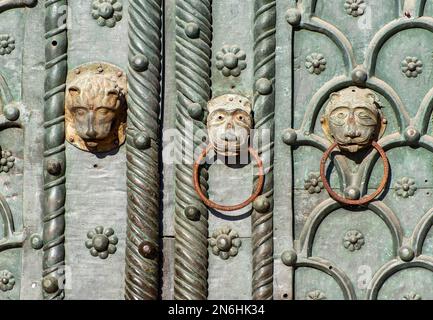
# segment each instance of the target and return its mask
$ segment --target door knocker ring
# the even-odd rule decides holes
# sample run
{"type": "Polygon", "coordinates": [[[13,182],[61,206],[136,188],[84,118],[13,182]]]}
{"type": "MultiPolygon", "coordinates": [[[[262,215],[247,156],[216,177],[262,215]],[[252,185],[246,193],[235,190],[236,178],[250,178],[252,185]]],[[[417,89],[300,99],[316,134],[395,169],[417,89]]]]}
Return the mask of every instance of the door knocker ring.
{"type": "Polygon", "coordinates": [[[214,147],[211,143],[206,149],[204,149],[198,158],[195,162],[193,168],[193,176],[194,186],[195,190],[200,198],[206,206],[215,209],[225,211],[233,211],[241,209],[245,207],[254,201],[260,194],[264,184],[264,173],[263,164],[258,154],[252,147],[248,147],[249,152],[256,162],[259,170],[257,184],[256,188],[254,192],[248,199],[241,203],[236,205],[222,205],[214,202],[207,198],[203,192],[200,185],[199,176],[199,168],[202,161],[207,155],[210,151],[214,149],[214,147]]]}
{"type": "Polygon", "coordinates": [[[389,165],[387,157],[385,152],[381,146],[376,142],[372,140],[371,144],[378,152],[383,161],[384,170],[384,174],[380,184],[377,190],[371,194],[357,200],[347,199],[339,195],[333,191],[328,182],[326,176],[325,169],[325,165],[328,158],[333,149],[334,149],[339,145],[335,142],[326,150],[321,159],[320,164],[320,174],[324,187],[327,191],[330,196],[335,200],[343,204],[348,205],[365,205],[373,200],[382,192],[386,185],[388,180],[389,174],[389,165]]]}

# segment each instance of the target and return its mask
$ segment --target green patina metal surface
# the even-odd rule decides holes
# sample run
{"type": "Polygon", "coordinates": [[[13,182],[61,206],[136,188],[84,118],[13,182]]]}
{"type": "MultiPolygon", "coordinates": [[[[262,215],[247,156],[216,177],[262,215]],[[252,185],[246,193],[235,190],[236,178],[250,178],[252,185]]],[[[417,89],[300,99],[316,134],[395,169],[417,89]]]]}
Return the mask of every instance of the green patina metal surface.
{"type": "MultiPolygon", "coordinates": [[[[0,299],[299,299],[432,299],[433,245],[433,114],[433,3],[423,0],[214,0],[188,0],[32,1],[4,0],[0,2],[0,267],[0,299]],[[264,185],[256,201],[237,211],[224,212],[206,206],[194,189],[192,161],[177,162],[182,151],[199,154],[211,141],[207,133],[208,101],[227,94],[238,95],[251,102],[253,123],[252,146],[261,157],[265,168],[264,185]],[[88,63],[114,65],[128,75],[128,126],[126,144],[104,153],[82,151],[64,139],[64,98],[68,72],[88,63]],[[347,206],[333,199],[331,190],[353,201],[375,191],[380,186],[384,170],[383,160],[370,147],[374,140],[385,150],[391,172],[383,193],[363,206],[347,206]],[[337,135],[349,138],[347,146],[339,139],[336,150],[327,162],[325,176],[320,176],[320,160],[337,135]],[[332,189],[327,191],[322,177],[326,177],[332,189]]],[[[258,168],[252,160],[245,165],[226,165],[221,157],[216,162],[201,169],[200,182],[206,198],[225,206],[241,203],[251,195],[258,180],[258,168]]]]}

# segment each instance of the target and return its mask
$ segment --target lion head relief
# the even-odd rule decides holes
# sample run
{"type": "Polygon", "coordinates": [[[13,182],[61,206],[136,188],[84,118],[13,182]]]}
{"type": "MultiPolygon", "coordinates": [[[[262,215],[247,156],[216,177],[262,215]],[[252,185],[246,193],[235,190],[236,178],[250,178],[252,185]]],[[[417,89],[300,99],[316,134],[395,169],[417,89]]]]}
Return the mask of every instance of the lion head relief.
{"type": "Polygon", "coordinates": [[[125,140],[126,118],[126,102],[125,97],[126,81],[123,73],[112,66],[103,66],[99,64],[97,68],[93,65],[76,69],[69,79],[66,91],[66,106],[65,110],[66,124],[66,137],[69,142],[83,150],[93,152],[104,152],[109,151],[123,144],[125,140]]]}

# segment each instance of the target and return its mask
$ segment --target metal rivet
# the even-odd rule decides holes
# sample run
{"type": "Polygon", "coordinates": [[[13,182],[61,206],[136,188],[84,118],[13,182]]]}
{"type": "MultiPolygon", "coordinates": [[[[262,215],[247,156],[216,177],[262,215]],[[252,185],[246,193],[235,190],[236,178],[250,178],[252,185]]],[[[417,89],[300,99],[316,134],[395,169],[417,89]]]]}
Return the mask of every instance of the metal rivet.
{"type": "Polygon", "coordinates": [[[291,8],[287,10],[286,14],[286,18],[287,22],[293,26],[298,26],[301,20],[301,15],[300,11],[294,8],[291,8]]]}
{"type": "Polygon", "coordinates": [[[134,136],[134,144],[137,149],[142,150],[148,149],[151,145],[151,138],[145,133],[139,133],[134,136]]]}
{"type": "Polygon", "coordinates": [[[18,108],[14,106],[6,106],[3,111],[4,115],[8,121],[14,121],[18,120],[19,116],[20,116],[20,112],[18,108]]]}
{"type": "Polygon", "coordinates": [[[269,80],[265,78],[261,78],[257,80],[255,84],[255,87],[259,94],[263,95],[267,95],[271,93],[272,91],[272,82],[269,80]]]}
{"type": "Polygon", "coordinates": [[[139,245],[139,251],[142,256],[148,259],[153,259],[156,257],[157,253],[157,251],[154,245],[146,240],[139,245]]]}
{"type": "Polygon", "coordinates": [[[286,252],[285,250],[281,256],[281,258],[282,262],[287,266],[293,266],[296,264],[297,258],[297,253],[293,250],[287,250],[286,252]]]}
{"type": "Polygon", "coordinates": [[[38,250],[42,248],[43,246],[43,241],[42,237],[38,234],[33,234],[30,238],[31,247],[36,250],[38,250]]]}
{"type": "Polygon", "coordinates": [[[200,212],[196,207],[192,206],[189,206],[185,208],[184,213],[186,217],[190,220],[194,221],[198,221],[200,218],[200,212]]]}
{"type": "Polygon", "coordinates": [[[194,22],[190,22],[185,25],[185,31],[186,35],[190,38],[198,38],[200,34],[200,30],[199,26],[195,23],[194,22]]]}
{"type": "Polygon", "coordinates": [[[352,80],[357,84],[362,84],[366,82],[368,77],[367,72],[361,67],[357,67],[359,68],[355,68],[352,72],[352,80]]]}
{"type": "Polygon", "coordinates": [[[282,138],[283,142],[288,145],[292,145],[296,142],[297,138],[297,134],[296,134],[295,130],[291,129],[286,129],[283,133],[282,138]]]}
{"type": "Polygon", "coordinates": [[[133,57],[131,61],[131,66],[135,71],[140,72],[147,70],[149,63],[148,58],[143,55],[139,54],[133,57]]]}
{"type": "Polygon", "coordinates": [[[192,103],[188,105],[188,112],[191,117],[196,120],[199,120],[203,115],[203,110],[200,104],[198,103],[192,103]]]}
{"type": "Polygon", "coordinates": [[[62,167],[60,162],[59,161],[54,159],[51,159],[47,161],[47,170],[50,174],[55,176],[59,175],[62,171],[62,167]]]}
{"type": "Polygon", "coordinates": [[[42,281],[42,286],[45,292],[49,293],[50,294],[57,292],[59,290],[57,277],[56,278],[52,276],[47,276],[49,277],[45,277],[42,281]]]}
{"type": "Polygon", "coordinates": [[[413,260],[414,256],[415,256],[414,252],[410,247],[404,246],[399,249],[399,256],[403,261],[408,262],[412,260],[413,260]]]}
{"type": "Polygon", "coordinates": [[[256,198],[253,203],[253,208],[260,213],[264,213],[268,212],[271,206],[271,204],[268,198],[262,195],[256,198]]]}
{"type": "Polygon", "coordinates": [[[344,190],[344,194],[347,199],[356,200],[360,198],[360,192],[359,188],[353,186],[349,186],[344,190]]]}
{"type": "Polygon", "coordinates": [[[409,126],[405,131],[404,136],[407,142],[413,144],[418,142],[421,136],[419,131],[415,128],[411,126],[409,126]]]}

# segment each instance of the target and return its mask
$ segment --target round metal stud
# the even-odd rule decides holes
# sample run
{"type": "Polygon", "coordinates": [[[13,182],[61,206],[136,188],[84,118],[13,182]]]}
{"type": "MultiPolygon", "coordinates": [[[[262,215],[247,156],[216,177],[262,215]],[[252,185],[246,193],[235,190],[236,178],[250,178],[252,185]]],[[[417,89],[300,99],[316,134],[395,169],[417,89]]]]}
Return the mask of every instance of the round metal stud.
{"type": "Polygon", "coordinates": [[[412,260],[413,260],[414,256],[415,256],[414,252],[410,247],[404,246],[400,248],[398,254],[399,252],[399,256],[403,261],[408,262],[412,260]]]}
{"type": "Polygon", "coordinates": [[[19,109],[15,106],[6,106],[3,111],[5,118],[10,121],[15,121],[19,119],[20,113],[19,109]]]}
{"type": "Polygon", "coordinates": [[[143,133],[138,133],[134,136],[134,140],[133,141],[136,148],[140,150],[144,150],[150,148],[151,144],[151,139],[147,134],[142,132],[143,133]]]}
{"type": "Polygon", "coordinates": [[[30,238],[31,247],[36,250],[38,250],[42,248],[43,246],[43,241],[42,237],[38,234],[33,234],[30,238]]]}
{"type": "Polygon", "coordinates": [[[408,142],[411,144],[416,144],[419,140],[421,136],[419,131],[415,128],[411,126],[405,129],[404,136],[407,142],[408,142]]]}
{"type": "Polygon", "coordinates": [[[219,236],[216,241],[216,245],[220,251],[227,251],[231,248],[232,244],[232,242],[230,236],[225,234],[223,234],[219,236]]]}
{"type": "Polygon", "coordinates": [[[296,130],[290,129],[286,129],[283,133],[282,138],[283,142],[288,145],[294,145],[297,139],[297,135],[295,131],[296,130]]]}
{"type": "Polygon", "coordinates": [[[357,84],[362,84],[366,82],[368,78],[367,72],[361,67],[356,67],[352,72],[352,80],[357,84]]]}
{"type": "Polygon", "coordinates": [[[300,11],[294,8],[291,8],[287,10],[286,15],[286,19],[289,24],[293,26],[298,26],[301,21],[301,15],[300,11]]]}
{"type": "Polygon", "coordinates": [[[184,213],[186,217],[190,220],[194,221],[198,221],[200,218],[200,212],[196,207],[192,206],[189,206],[185,208],[184,213]]]}
{"type": "Polygon", "coordinates": [[[297,253],[293,250],[287,250],[282,253],[281,258],[282,262],[287,266],[293,266],[296,264],[297,258],[297,253]]]}
{"type": "Polygon", "coordinates": [[[194,22],[190,22],[185,25],[185,33],[188,37],[193,39],[198,38],[200,34],[200,30],[199,26],[195,23],[194,22]]]}
{"type": "Polygon", "coordinates": [[[199,120],[203,115],[203,110],[200,104],[198,103],[192,103],[188,105],[188,112],[191,117],[196,120],[199,120]]]}
{"type": "Polygon", "coordinates": [[[47,161],[47,170],[50,174],[55,176],[59,175],[62,171],[62,167],[60,162],[59,161],[54,159],[51,159],[47,161]]]}
{"type": "Polygon", "coordinates": [[[153,259],[156,257],[157,253],[157,251],[154,245],[151,243],[147,241],[145,241],[140,244],[138,249],[140,254],[144,257],[148,259],[153,259]]]}
{"type": "Polygon", "coordinates": [[[52,276],[46,276],[42,281],[42,286],[45,292],[46,292],[50,294],[57,292],[59,289],[58,282],[57,278],[56,278],[52,276]]]}
{"type": "Polygon", "coordinates": [[[258,93],[262,95],[267,95],[271,93],[272,91],[272,82],[269,80],[265,78],[261,78],[257,80],[255,84],[255,87],[258,93]]]}
{"type": "Polygon", "coordinates": [[[139,54],[133,57],[131,61],[131,66],[135,71],[140,72],[146,71],[148,67],[149,63],[148,58],[143,55],[139,54]]]}
{"type": "Polygon", "coordinates": [[[360,192],[359,188],[351,186],[349,186],[344,190],[344,194],[346,198],[353,200],[356,200],[360,198],[360,192]]]}
{"type": "Polygon", "coordinates": [[[253,208],[260,213],[264,213],[268,212],[271,206],[271,204],[268,198],[262,195],[261,195],[254,200],[253,204],[253,208]]]}
{"type": "Polygon", "coordinates": [[[109,241],[108,237],[106,235],[102,234],[98,234],[94,236],[92,242],[93,240],[93,246],[98,252],[102,252],[107,250],[108,249],[109,241]]]}

